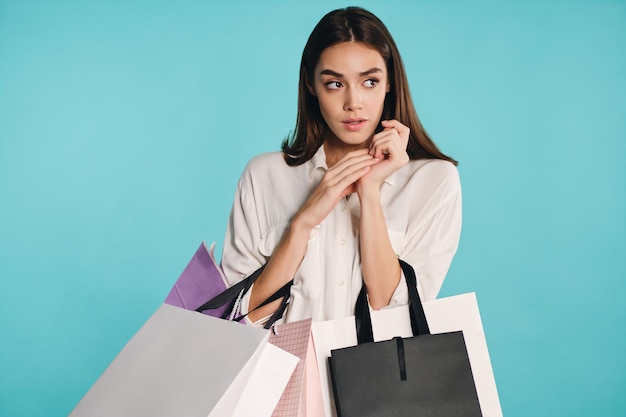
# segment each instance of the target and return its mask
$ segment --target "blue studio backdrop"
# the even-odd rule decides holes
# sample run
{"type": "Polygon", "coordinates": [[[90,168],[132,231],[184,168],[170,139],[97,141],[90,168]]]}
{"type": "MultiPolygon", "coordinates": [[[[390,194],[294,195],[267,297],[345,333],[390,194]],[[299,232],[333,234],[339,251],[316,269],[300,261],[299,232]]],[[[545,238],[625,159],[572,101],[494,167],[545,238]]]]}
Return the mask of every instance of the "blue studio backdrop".
{"type": "MultiPolygon", "coordinates": [[[[328,11],[348,4],[337,2],[82,1],[0,0],[0,416],[66,416],[124,345],[158,306],[202,240],[216,241],[219,253],[239,174],[252,155],[275,150],[294,127],[299,62],[303,46],[315,23],[328,11]]],[[[464,222],[461,243],[440,296],[476,291],[505,416],[623,416],[626,405],[626,225],[626,1],[501,1],[363,1],[360,5],[373,11],[387,24],[403,55],[416,106],[424,125],[443,151],[458,159],[464,195],[464,222]]]]}

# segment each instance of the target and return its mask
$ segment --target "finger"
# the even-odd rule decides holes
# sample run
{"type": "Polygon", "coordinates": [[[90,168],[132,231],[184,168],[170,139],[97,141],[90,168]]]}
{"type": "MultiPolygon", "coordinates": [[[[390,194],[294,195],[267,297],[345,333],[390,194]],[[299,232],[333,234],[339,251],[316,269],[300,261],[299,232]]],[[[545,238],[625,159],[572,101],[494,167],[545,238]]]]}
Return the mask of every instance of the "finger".
{"type": "Polygon", "coordinates": [[[393,120],[383,120],[381,121],[381,125],[385,128],[394,128],[398,131],[400,135],[406,134],[407,135],[407,137],[410,132],[410,128],[401,123],[397,120],[395,119],[391,119],[393,120]]]}
{"type": "Polygon", "coordinates": [[[376,158],[383,158],[388,155],[400,152],[400,145],[401,140],[396,130],[392,129],[389,133],[383,136],[376,137],[373,141],[371,145],[371,155],[376,158]]]}
{"type": "Polygon", "coordinates": [[[329,185],[333,186],[337,186],[341,188],[346,186],[355,181],[363,175],[368,171],[370,167],[374,165],[380,161],[379,159],[369,157],[368,154],[368,159],[357,163],[352,164],[345,167],[340,171],[335,174],[329,181],[329,185]]]}
{"type": "MultiPolygon", "coordinates": [[[[408,144],[410,129],[406,126],[396,120],[385,120],[380,122],[384,127],[384,132],[393,132],[397,133],[397,139],[393,139],[392,145],[393,149],[388,151],[391,155],[394,151],[396,153],[401,153],[405,152],[408,144]],[[397,150],[395,145],[397,144],[397,150]]],[[[374,153],[370,153],[375,156],[379,156],[374,153]]]]}
{"type": "Polygon", "coordinates": [[[344,196],[351,193],[350,189],[354,187],[356,182],[365,175],[371,170],[371,164],[358,170],[352,172],[341,178],[341,179],[336,185],[337,189],[342,190],[341,195],[344,196]]]}
{"type": "Polygon", "coordinates": [[[387,128],[381,132],[380,132],[373,137],[369,147],[369,154],[376,158],[381,156],[375,154],[376,148],[380,146],[380,144],[386,141],[392,140],[393,137],[399,137],[397,131],[393,128],[387,128]]]}
{"type": "Polygon", "coordinates": [[[383,159],[387,158],[389,155],[394,153],[394,150],[392,148],[393,141],[387,139],[377,142],[373,149],[373,158],[383,159]]]}
{"type": "Polygon", "coordinates": [[[368,150],[364,148],[346,153],[343,157],[339,159],[335,165],[338,165],[344,162],[353,158],[368,154],[368,150]]]}
{"type": "Polygon", "coordinates": [[[331,168],[328,171],[329,175],[334,176],[341,175],[341,172],[353,166],[372,161],[372,156],[368,154],[366,148],[359,154],[355,155],[346,159],[341,160],[331,168]]]}
{"type": "Polygon", "coordinates": [[[410,132],[410,128],[404,125],[396,120],[385,121],[383,125],[386,128],[391,128],[395,129],[398,133],[400,139],[401,139],[405,148],[408,143],[410,132]]]}

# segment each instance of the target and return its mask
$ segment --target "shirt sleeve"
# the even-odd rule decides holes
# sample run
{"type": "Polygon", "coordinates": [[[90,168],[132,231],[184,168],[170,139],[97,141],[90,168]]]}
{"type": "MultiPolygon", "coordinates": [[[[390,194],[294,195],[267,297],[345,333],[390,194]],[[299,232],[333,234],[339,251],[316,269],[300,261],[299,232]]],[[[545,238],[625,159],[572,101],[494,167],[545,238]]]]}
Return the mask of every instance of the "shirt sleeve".
{"type": "MultiPolygon", "coordinates": [[[[416,273],[419,293],[422,301],[435,299],[440,290],[459,243],[462,220],[462,203],[460,182],[457,170],[452,164],[441,161],[419,182],[427,187],[420,187],[420,192],[415,192],[416,203],[411,205],[413,211],[411,220],[408,226],[403,247],[399,257],[413,267],[416,273]]],[[[408,304],[408,291],[403,273],[400,282],[393,295],[389,307],[408,304]]]]}
{"type": "MultiPolygon", "coordinates": [[[[239,180],[225,235],[221,265],[227,280],[231,286],[242,280],[268,261],[259,250],[261,239],[260,227],[253,196],[253,189],[249,171],[247,168],[239,180]]],[[[251,289],[242,297],[240,307],[243,314],[247,314],[251,289]]]]}

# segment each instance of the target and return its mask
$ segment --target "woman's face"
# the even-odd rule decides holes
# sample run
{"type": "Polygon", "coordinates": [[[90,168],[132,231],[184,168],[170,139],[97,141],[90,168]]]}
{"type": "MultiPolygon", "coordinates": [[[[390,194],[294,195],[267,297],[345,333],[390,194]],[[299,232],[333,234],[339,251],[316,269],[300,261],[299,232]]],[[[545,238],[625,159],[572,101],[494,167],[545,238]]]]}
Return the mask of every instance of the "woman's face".
{"type": "MultiPolygon", "coordinates": [[[[379,124],[383,110],[386,93],[390,90],[386,65],[384,60],[378,51],[359,42],[345,42],[329,47],[323,51],[314,72],[313,84],[309,86],[310,92],[317,96],[322,116],[334,135],[345,146],[359,148],[367,146],[379,124]]],[[[327,138],[328,141],[336,138],[327,138]]]]}

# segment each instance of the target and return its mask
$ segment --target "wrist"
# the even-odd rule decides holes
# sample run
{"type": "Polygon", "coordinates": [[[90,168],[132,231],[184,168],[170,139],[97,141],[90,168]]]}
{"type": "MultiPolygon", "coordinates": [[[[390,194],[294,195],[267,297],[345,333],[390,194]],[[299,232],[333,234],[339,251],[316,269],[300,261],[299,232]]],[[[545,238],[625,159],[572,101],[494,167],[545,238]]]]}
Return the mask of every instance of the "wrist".
{"type": "Polygon", "coordinates": [[[357,192],[361,205],[366,204],[380,204],[380,189],[382,184],[364,184],[358,188],[357,192]]]}
{"type": "Polygon", "coordinates": [[[309,224],[303,216],[298,213],[292,218],[288,228],[288,233],[295,236],[309,236],[312,230],[316,225],[309,224]]]}

